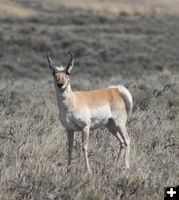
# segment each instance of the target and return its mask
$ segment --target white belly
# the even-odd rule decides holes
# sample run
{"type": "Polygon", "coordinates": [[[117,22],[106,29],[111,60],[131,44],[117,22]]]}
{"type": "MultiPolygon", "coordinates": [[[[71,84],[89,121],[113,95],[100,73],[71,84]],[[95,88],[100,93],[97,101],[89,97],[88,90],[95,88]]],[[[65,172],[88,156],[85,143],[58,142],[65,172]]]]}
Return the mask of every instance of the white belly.
{"type": "Polygon", "coordinates": [[[108,119],[112,117],[111,111],[109,106],[103,106],[96,108],[92,109],[82,110],[79,112],[68,112],[60,113],[60,119],[64,127],[65,127],[68,129],[75,130],[73,131],[78,131],[82,130],[85,126],[89,126],[91,128],[89,129],[94,129],[98,128],[107,124],[108,120],[108,119]]]}
{"type": "Polygon", "coordinates": [[[112,116],[111,111],[109,106],[102,106],[97,108],[91,109],[91,127],[89,128],[93,129],[103,126],[107,124],[109,118],[112,116]]]}
{"type": "Polygon", "coordinates": [[[64,127],[71,130],[76,131],[81,131],[85,126],[86,125],[85,120],[85,118],[83,122],[83,116],[82,118],[78,115],[76,114],[78,113],[72,114],[74,113],[65,113],[64,115],[60,115],[60,119],[64,127]]]}
{"type": "Polygon", "coordinates": [[[65,128],[72,130],[74,130],[74,131],[79,129],[79,127],[75,124],[71,118],[67,117],[63,118],[65,117],[61,118],[63,117],[60,117],[61,122],[65,128]]]}

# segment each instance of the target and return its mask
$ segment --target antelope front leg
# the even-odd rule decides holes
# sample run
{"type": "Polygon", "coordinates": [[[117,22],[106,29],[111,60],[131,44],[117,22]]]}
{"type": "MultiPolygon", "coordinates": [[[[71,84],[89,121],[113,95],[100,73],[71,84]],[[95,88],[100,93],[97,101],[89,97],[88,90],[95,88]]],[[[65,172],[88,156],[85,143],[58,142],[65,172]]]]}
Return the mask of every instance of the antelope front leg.
{"type": "Polygon", "coordinates": [[[89,173],[91,173],[91,170],[89,165],[88,154],[88,147],[89,133],[89,127],[85,127],[82,132],[82,148],[84,153],[86,165],[87,171],[89,173]]]}
{"type": "Polygon", "coordinates": [[[74,133],[73,131],[67,130],[68,142],[68,166],[71,164],[72,154],[73,147],[74,133]]]}

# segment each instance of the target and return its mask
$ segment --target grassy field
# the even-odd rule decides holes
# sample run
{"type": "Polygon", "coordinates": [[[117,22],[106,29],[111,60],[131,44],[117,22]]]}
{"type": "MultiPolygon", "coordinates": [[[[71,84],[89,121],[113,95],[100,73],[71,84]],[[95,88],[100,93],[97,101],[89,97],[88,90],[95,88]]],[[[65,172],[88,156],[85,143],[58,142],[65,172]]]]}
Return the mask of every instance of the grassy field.
{"type": "Polygon", "coordinates": [[[170,1],[147,1],[133,0],[93,1],[87,6],[82,0],[74,1],[63,1],[51,0],[37,1],[33,0],[29,1],[22,0],[10,1],[0,0],[0,44],[1,48],[0,57],[0,200],[7,200],[58,200],[147,200],[151,199],[162,200],[164,193],[164,186],[179,184],[179,33],[179,14],[177,10],[179,6],[179,1],[175,0],[170,1]],[[58,119],[58,111],[52,77],[46,61],[46,52],[53,51],[55,63],[65,65],[68,61],[68,57],[63,53],[70,50],[74,52],[75,60],[74,68],[71,77],[72,89],[77,90],[88,90],[116,84],[125,84],[133,94],[134,102],[133,112],[129,119],[127,126],[131,139],[131,167],[127,170],[123,165],[123,161],[113,164],[118,152],[119,145],[115,138],[104,128],[90,132],[89,158],[93,173],[92,177],[84,182],[83,177],[85,173],[85,164],[81,147],[81,133],[76,133],[73,160],[70,173],[67,173],[67,140],[65,131],[58,119]]]}

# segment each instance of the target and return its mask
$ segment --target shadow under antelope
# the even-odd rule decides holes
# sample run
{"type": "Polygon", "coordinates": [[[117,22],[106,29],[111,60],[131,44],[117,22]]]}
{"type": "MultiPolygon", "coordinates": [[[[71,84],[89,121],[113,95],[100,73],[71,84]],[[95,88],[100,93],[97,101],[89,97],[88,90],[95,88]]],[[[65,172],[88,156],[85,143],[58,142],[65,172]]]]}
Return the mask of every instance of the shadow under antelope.
{"type": "Polygon", "coordinates": [[[82,148],[84,153],[87,172],[91,173],[88,157],[88,149],[89,131],[100,127],[104,126],[116,137],[120,144],[118,159],[122,157],[125,153],[125,164],[127,168],[129,168],[130,144],[130,139],[128,133],[126,129],[126,125],[128,114],[131,112],[133,103],[131,94],[127,88],[121,85],[100,89],[89,91],[72,91],[70,81],[70,74],[74,63],[74,59],[72,53],[68,52],[70,56],[70,60],[66,67],[60,66],[61,67],[56,66],[52,60],[50,52],[47,55],[48,63],[53,75],[56,92],[59,111],[59,117],[61,122],[66,129],[68,138],[68,165],[71,165],[73,143],[74,139],[74,131],[82,131],[82,148]]]}

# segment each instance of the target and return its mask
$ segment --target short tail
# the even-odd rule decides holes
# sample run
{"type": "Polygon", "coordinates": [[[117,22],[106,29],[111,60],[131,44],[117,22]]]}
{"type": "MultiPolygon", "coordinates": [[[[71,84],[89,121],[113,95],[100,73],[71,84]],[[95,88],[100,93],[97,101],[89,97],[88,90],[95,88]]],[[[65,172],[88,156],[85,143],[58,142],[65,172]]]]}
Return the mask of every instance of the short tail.
{"type": "Polygon", "coordinates": [[[133,101],[131,93],[129,91],[125,86],[121,85],[116,85],[118,86],[110,86],[110,88],[117,88],[122,95],[124,99],[126,107],[127,112],[129,115],[132,111],[133,105],[133,101]]]}

